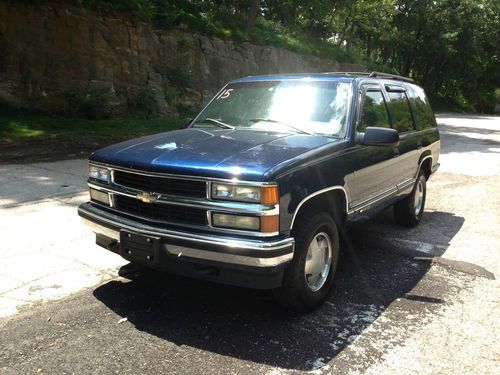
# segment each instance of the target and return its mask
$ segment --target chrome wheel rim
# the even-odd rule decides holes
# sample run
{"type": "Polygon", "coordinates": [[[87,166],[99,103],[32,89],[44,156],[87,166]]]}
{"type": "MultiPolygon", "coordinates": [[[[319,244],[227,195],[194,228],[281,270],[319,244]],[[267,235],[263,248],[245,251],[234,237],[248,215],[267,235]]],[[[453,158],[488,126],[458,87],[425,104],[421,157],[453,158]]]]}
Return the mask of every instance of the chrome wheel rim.
{"type": "Polygon", "coordinates": [[[310,244],[309,245],[305,263],[305,272],[304,272],[306,284],[310,290],[314,292],[320,290],[325,283],[330,271],[332,256],[332,248],[330,236],[324,232],[320,232],[314,236],[310,244]]]}
{"type": "Polygon", "coordinates": [[[424,184],[422,180],[419,180],[417,184],[416,189],[414,196],[414,210],[415,216],[418,216],[422,210],[424,193],[424,184]]]}

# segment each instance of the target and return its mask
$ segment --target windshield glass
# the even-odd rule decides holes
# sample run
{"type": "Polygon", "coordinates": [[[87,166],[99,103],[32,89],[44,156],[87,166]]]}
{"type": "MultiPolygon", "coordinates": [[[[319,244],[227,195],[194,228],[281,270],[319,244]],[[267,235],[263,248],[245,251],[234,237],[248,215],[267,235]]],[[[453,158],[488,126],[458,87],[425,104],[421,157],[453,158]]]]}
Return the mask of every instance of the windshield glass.
{"type": "Polygon", "coordinates": [[[235,128],[245,128],[327,135],[339,137],[343,136],[346,124],[350,84],[345,82],[323,81],[260,81],[230,84],[202,111],[195,122],[195,126],[214,126],[214,120],[235,128]]]}

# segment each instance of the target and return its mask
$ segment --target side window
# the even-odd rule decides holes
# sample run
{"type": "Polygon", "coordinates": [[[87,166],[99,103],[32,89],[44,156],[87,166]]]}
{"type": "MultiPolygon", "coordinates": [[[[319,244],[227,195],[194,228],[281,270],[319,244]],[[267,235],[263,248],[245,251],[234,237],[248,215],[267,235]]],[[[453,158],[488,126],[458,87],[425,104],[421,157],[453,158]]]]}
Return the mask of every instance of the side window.
{"type": "Polygon", "coordinates": [[[390,100],[390,108],[393,122],[392,124],[394,129],[395,129],[400,133],[402,133],[414,130],[413,122],[410,110],[409,102],[405,92],[388,92],[390,100]]]}
{"type": "Polygon", "coordinates": [[[371,90],[364,93],[363,104],[363,108],[362,113],[361,122],[357,130],[361,132],[365,131],[366,127],[370,126],[377,127],[381,127],[390,128],[390,122],[386,104],[383,96],[381,90],[371,90]]]}
{"type": "Polygon", "coordinates": [[[414,94],[410,97],[413,105],[413,109],[415,117],[416,125],[417,130],[421,130],[430,128],[436,126],[435,118],[423,89],[417,86],[411,86],[414,94]]]}

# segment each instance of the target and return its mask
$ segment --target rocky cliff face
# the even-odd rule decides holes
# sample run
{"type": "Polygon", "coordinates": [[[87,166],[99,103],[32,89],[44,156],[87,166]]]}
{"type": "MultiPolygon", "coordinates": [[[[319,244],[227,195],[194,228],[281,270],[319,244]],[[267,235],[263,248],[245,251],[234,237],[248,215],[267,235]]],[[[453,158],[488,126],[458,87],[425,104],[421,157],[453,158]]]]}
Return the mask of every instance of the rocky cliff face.
{"type": "Polygon", "coordinates": [[[179,31],[169,32],[154,29],[148,24],[111,16],[100,16],[82,9],[58,5],[40,7],[15,4],[0,0],[0,102],[19,107],[33,108],[50,111],[71,111],[76,106],[106,105],[106,109],[118,113],[125,113],[137,109],[166,114],[173,113],[181,109],[199,109],[227,81],[241,76],[274,73],[311,72],[349,70],[363,70],[363,66],[341,63],[312,56],[300,55],[283,49],[229,41],[179,31]]]}

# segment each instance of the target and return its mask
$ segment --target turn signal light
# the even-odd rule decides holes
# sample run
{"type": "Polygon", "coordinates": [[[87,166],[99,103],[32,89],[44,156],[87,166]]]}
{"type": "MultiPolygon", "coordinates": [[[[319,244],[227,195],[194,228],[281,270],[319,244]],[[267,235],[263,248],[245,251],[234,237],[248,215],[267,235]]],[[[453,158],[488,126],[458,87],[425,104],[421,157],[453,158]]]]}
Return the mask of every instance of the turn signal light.
{"type": "Polygon", "coordinates": [[[261,203],[264,204],[268,204],[270,205],[279,203],[279,199],[278,188],[277,186],[263,186],[261,189],[261,203]]]}
{"type": "Polygon", "coordinates": [[[270,216],[261,216],[261,226],[260,231],[263,232],[270,233],[279,231],[279,215],[274,215],[270,216]]]}

